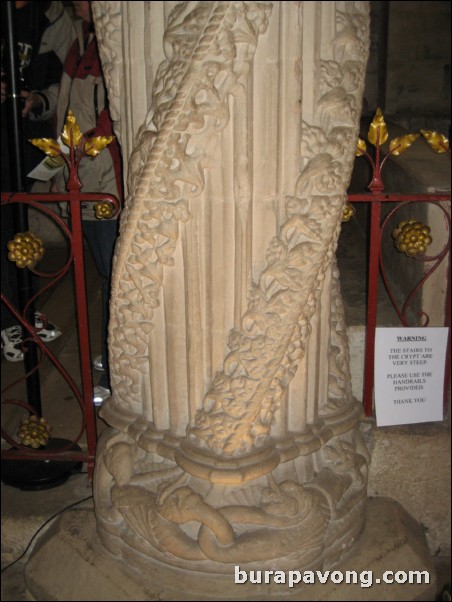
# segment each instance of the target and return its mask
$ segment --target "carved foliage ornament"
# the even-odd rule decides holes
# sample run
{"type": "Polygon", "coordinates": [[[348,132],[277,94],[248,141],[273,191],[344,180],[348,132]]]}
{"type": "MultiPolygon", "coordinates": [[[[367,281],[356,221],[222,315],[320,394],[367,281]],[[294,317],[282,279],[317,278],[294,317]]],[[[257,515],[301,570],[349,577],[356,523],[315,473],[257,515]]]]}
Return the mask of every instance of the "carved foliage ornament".
{"type": "Polygon", "coordinates": [[[179,223],[189,220],[187,199],[197,196],[204,187],[204,171],[212,154],[211,149],[216,142],[214,133],[222,130],[229,121],[228,95],[235,93],[240,72],[236,64],[235,44],[244,40],[254,49],[259,35],[266,30],[272,5],[267,2],[205,2],[185,16],[186,3],[179,4],[171,15],[164,39],[172,44],[167,60],[160,66],[154,86],[153,131],[144,133],[132,155],[129,166],[132,192],[126,203],[121,223],[121,235],[117,245],[115,275],[118,292],[112,308],[112,375],[115,401],[125,407],[140,410],[142,395],[142,368],[146,363],[148,336],[152,326],[153,310],[158,306],[164,266],[171,266],[179,232],[179,223]]]}
{"type": "MultiPolygon", "coordinates": [[[[329,60],[321,61],[321,78],[311,122],[302,122],[299,175],[292,195],[286,196],[285,216],[267,247],[265,268],[250,289],[247,308],[227,341],[229,350],[182,441],[168,433],[153,433],[140,417],[106,440],[97,469],[111,488],[109,493],[101,492],[97,506],[106,532],[117,531],[131,547],[169,564],[200,571],[223,571],[226,563],[261,561],[286,558],[285,567],[301,568],[321,559],[325,548],[338,555],[355,541],[363,525],[366,467],[354,428],[356,414],[335,429],[334,420],[351,400],[343,310],[337,298],[332,302],[331,319],[329,397],[317,423],[296,437],[294,463],[285,460],[281,442],[270,441],[270,428],[307,346],[325,279],[332,265],[332,295],[338,295],[338,275],[333,261],[352,163],[359,118],[368,25],[364,3],[355,2],[352,13],[336,12],[336,32],[329,60]],[[239,481],[252,457],[257,468],[251,479],[239,481]],[[302,486],[297,471],[316,464],[302,486]],[[205,468],[204,474],[186,469],[190,460],[205,468]],[[307,439],[304,454],[315,458],[300,459],[304,433],[307,439]],[[237,469],[229,481],[231,465],[237,469]]],[[[144,395],[149,335],[155,310],[159,305],[164,269],[170,269],[178,243],[180,223],[191,219],[188,203],[202,192],[215,135],[229,125],[229,96],[240,94],[243,64],[237,60],[237,44],[248,43],[248,58],[251,62],[260,35],[265,34],[274,2],[208,2],[179,4],[171,14],[165,34],[167,57],[157,73],[154,86],[154,107],[131,159],[131,193],[124,213],[116,259],[110,343],[114,401],[106,405],[107,414],[120,407],[139,417],[144,395]]]]}
{"type": "MultiPolygon", "coordinates": [[[[243,453],[260,443],[268,435],[274,414],[303,354],[327,266],[331,260],[343,208],[345,183],[353,158],[343,151],[354,138],[357,115],[356,95],[360,90],[358,51],[362,53],[365,42],[360,37],[363,27],[360,17],[338,13],[338,34],[333,48],[338,60],[322,62],[322,93],[318,105],[318,125],[303,124],[302,150],[303,165],[294,196],[286,200],[287,219],[271,243],[267,253],[267,264],[257,284],[252,286],[248,310],[242,318],[242,329],[230,335],[230,353],[225,359],[223,371],[216,375],[190,430],[190,438],[221,454],[243,453]]],[[[147,338],[151,328],[153,311],[158,305],[164,265],[171,266],[179,232],[179,222],[189,220],[186,197],[195,197],[203,188],[213,131],[223,129],[229,121],[228,97],[236,91],[239,74],[234,61],[236,43],[245,39],[254,50],[259,35],[267,29],[271,3],[218,2],[202,4],[181,20],[182,4],[173,12],[166,33],[172,51],[159,70],[154,87],[155,103],[153,121],[156,134],[143,137],[131,160],[133,193],[127,203],[117,253],[116,278],[120,277],[119,292],[113,304],[112,369],[115,402],[135,410],[141,406],[141,368],[146,362],[147,338]]]]}

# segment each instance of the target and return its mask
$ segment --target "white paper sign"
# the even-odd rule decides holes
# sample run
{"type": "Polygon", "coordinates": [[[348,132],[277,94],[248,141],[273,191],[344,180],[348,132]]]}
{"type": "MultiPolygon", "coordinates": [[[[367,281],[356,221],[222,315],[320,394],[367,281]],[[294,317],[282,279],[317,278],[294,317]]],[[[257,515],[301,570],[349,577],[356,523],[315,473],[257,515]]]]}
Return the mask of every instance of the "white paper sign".
{"type": "Polygon", "coordinates": [[[442,421],[443,415],[444,375],[448,328],[377,328],[375,344],[375,402],[377,426],[398,425],[425,422],[442,421]]]}
{"type": "MultiPolygon", "coordinates": [[[[48,181],[60,172],[64,168],[66,164],[63,158],[59,155],[55,157],[47,156],[31,171],[27,174],[27,177],[37,180],[44,181],[48,181]]],[[[69,155],[70,148],[63,144],[60,136],[58,142],[64,153],[69,155]]]]}

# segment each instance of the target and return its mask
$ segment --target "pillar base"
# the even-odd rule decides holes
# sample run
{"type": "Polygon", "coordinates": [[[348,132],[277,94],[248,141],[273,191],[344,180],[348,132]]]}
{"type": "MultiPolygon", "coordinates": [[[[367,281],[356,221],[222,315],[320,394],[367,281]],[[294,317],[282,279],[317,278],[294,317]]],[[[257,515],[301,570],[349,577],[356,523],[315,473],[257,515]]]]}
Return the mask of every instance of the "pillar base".
{"type": "MultiPolygon", "coordinates": [[[[437,587],[436,575],[422,529],[398,503],[384,498],[368,499],[367,521],[363,534],[351,553],[329,571],[341,571],[344,576],[344,583],[332,583],[330,579],[323,585],[316,576],[315,584],[288,586],[289,573],[286,572],[286,583],[255,584],[248,582],[240,584],[234,584],[234,564],[229,575],[207,575],[168,567],[134,552],[132,556],[126,551],[120,549],[115,557],[100,544],[94,513],[90,511],[74,511],[66,513],[53,528],[44,535],[29,559],[25,571],[28,590],[37,600],[78,600],[221,600],[358,600],[434,600],[437,587]],[[394,575],[400,571],[429,571],[430,584],[382,583],[384,571],[393,571],[394,575]],[[373,571],[372,587],[361,587],[360,574],[364,571],[373,571]],[[346,571],[355,571],[358,576],[358,584],[345,584],[346,571]]],[[[370,575],[366,573],[362,575],[364,585],[370,575]]]]}

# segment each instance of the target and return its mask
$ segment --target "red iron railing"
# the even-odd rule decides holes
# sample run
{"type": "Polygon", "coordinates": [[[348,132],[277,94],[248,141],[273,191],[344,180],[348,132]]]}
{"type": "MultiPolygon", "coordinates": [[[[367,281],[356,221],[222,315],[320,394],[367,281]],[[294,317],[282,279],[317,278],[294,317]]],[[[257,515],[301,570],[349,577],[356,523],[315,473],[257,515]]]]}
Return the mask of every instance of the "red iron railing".
{"type": "MultiPolygon", "coordinates": [[[[393,139],[389,145],[389,152],[381,159],[381,147],[387,140],[388,134],[382,114],[379,109],[369,129],[368,140],[375,148],[375,159],[368,153],[364,141],[358,140],[356,156],[365,156],[372,168],[372,177],[369,186],[370,193],[354,194],[347,195],[350,203],[370,203],[370,229],[367,295],[367,306],[363,398],[365,416],[373,416],[374,371],[379,275],[381,275],[387,292],[402,326],[408,327],[407,313],[415,297],[430,277],[450,253],[450,206],[451,194],[385,194],[381,172],[389,157],[401,154],[418,138],[420,134],[411,134],[393,139]],[[427,203],[435,206],[443,213],[447,237],[442,247],[434,256],[425,255],[424,249],[417,255],[415,248],[411,257],[425,264],[432,264],[426,270],[419,281],[407,296],[401,309],[397,303],[388,279],[382,251],[383,236],[391,218],[400,210],[411,203],[427,203]],[[397,203],[397,204],[382,221],[382,207],[384,203],[397,203]]],[[[432,148],[437,152],[450,154],[448,141],[441,135],[434,132],[421,131],[425,138],[432,148]]],[[[450,379],[450,331],[449,329],[444,388],[444,404],[447,408],[450,379]]],[[[446,296],[444,310],[444,326],[450,327],[450,277],[448,271],[446,296]]],[[[422,309],[418,316],[421,322],[415,326],[427,326],[430,319],[422,309]]]]}
{"type": "MultiPolygon", "coordinates": [[[[33,449],[17,440],[17,436],[9,434],[2,429],[2,438],[11,445],[11,449],[2,449],[2,459],[11,460],[49,460],[86,462],[90,480],[93,473],[96,449],[96,419],[93,401],[93,392],[85,275],[81,204],[87,202],[96,203],[96,215],[104,217],[111,217],[119,212],[119,203],[115,196],[99,193],[81,193],[81,184],[78,177],[78,169],[81,159],[87,155],[96,156],[112,139],[98,137],[89,139],[84,138],[70,112],[62,138],[69,151],[67,156],[56,141],[47,139],[32,141],[52,157],[61,156],[69,168],[68,192],[39,194],[29,193],[1,193],[1,208],[17,204],[23,204],[46,214],[61,230],[67,239],[69,250],[67,259],[62,267],[53,273],[44,273],[29,265],[28,269],[38,277],[47,279],[50,281],[31,297],[21,312],[2,292],[1,299],[22,327],[24,334],[24,349],[26,353],[26,342],[33,341],[41,352],[36,371],[44,358],[48,358],[70,387],[82,411],[82,423],[76,438],[57,450],[33,449]],[[57,284],[73,266],[74,271],[78,335],[81,375],[81,386],[76,383],[70,373],[39,337],[37,328],[28,320],[29,308],[33,306],[35,300],[57,284]],[[70,226],[51,210],[42,204],[67,203],[70,214],[70,226]],[[77,445],[86,435],[86,452],[77,445]]],[[[2,404],[13,404],[26,409],[33,415],[37,415],[37,410],[27,402],[15,399],[2,399],[2,404]]],[[[2,392],[2,396],[9,390],[13,383],[2,392]]],[[[30,378],[30,372],[23,377],[30,378]]]]}
{"type": "MultiPolygon", "coordinates": [[[[389,153],[381,161],[379,148],[386,140],[387,134],[382,116],[378,113],[371,127],[369,141],[374,134],[375,160],[366,152],[364,142],[359,141],[357,154],[366,156],[372,166],[372,179],[368,194],[353,194],[348,196],[350,203],[371,203],[371,215],[365,360],[363,402],[366,416],[371,416],[373,408],[375,329],[376,331],[378,281],[380,269],[386,287],[403,326],[407,326],[406,311],[413,298],[426,281],[450,252],[450,215],[440,203],[450,202],[450,195],[434,194],[405,195],[399,194],[385,194],[381,172],[386,161],[391,154],[396,155],[407,148],[418,136],[404,137],[391,141],[389,153]],[[423,256],[422,262],[433,262],[433,266],[426,271],[421,280],[409,295],[402,309],[398,308],[386,277],[382,255],[382,236],[390,217],[403,206],[411,202],[433,203],[443,212],[448,233],[447,241],[442,250],[433,257],[423,256]],[[389,202],[398,203],[397,207],[381,222],[382,205],[389,202]]],[[[78,435],[73,442],[55,452],[43,449],[33,450],[19,443],[11,436],[2,430],[2,437],[12,446],[12,450],[2,450],[2,459],[40,459],[79,460],[87,463],[90,478],[93,472],[96,446],[96,429],[94,408],[92,401],[93,393],[86,296],[81,209],[81,202],[94,202],[103,204],[100,213],[108,216],[109,210],[105,211],[105,203],[112,204],[115,213],[119,211],[118,200],[110,195],[81,193],[81,184],[77,176],[80,159],[94,146],[79,138],[74,121],[69,126],[65,141],[70,149],[69,156],[65,156],[57,143],[53,141],[54,145],[41,145],[47,154],[61,155],[68,165],[70,173],[67,193],[30,194],[24,193],[2,193],[1,201],[2,207],[16,203],[24,203],[45,213],[56,222],[68,239],[70,251],[68,259],[62,268],[53,274],[44,274],[32,268],[36,275],[49,278],[50,282],[31,298],[28,305],[50,288],[58,283],[73,265],[75,274],[77,314],[82,383],[81,390],[67,371],[37,335],[35,327],[26,319],[28,306],[20,313],[2,293],[2,300],[40,349],[41,355],[49,358],[71,388],[83,412],[83,421],[78,435]],[[42,204],[68,202],[71,216],[71,227],[42,204]],[[70,450],[86,433],[87,451],[70,450]]],[[[445,312],[445,325],[450,327],[450,282],[448,282],[445,312]]],[[[450,332],[446,363],[445,400],[449,385],[450,353],[450,332]]],[[[25,402],[18,400],[7,400],[1,403],[13,403],[34,413],[34,409],[25,402]]],[[[424,319],[424,327],[429,323],[424,319]]]]}

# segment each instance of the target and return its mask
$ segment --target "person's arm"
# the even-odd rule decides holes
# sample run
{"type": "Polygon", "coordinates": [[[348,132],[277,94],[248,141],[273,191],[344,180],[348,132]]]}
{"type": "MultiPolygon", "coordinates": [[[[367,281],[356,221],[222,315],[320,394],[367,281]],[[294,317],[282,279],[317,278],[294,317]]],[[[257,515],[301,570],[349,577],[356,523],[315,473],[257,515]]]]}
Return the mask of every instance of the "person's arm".
{"type": "Polygon", "coordinates": [[[64,62],[76,36],[74,25],[61,2],[52,2],[50,9],[45,13],[51,22],[44,32],[41,41],[39,52],[33,64],[34,81],[35,85],[31,92],[25,92],[21,94],[25,99],[25,104],[22,114],[24,116],[28,115],[31,120],[49,120],[55,112],[59,86],[62,75],[64,62]]]}
{"type": "Polygon", "coordinates": [[[55,112],[59,91],[59,84],[54,84],[42,91],[22,92],[21,94],[25,99],[25,104],[21,115],[24,117],[28,115],[31,120],[47,120],[51,118],[55,112]]]}

